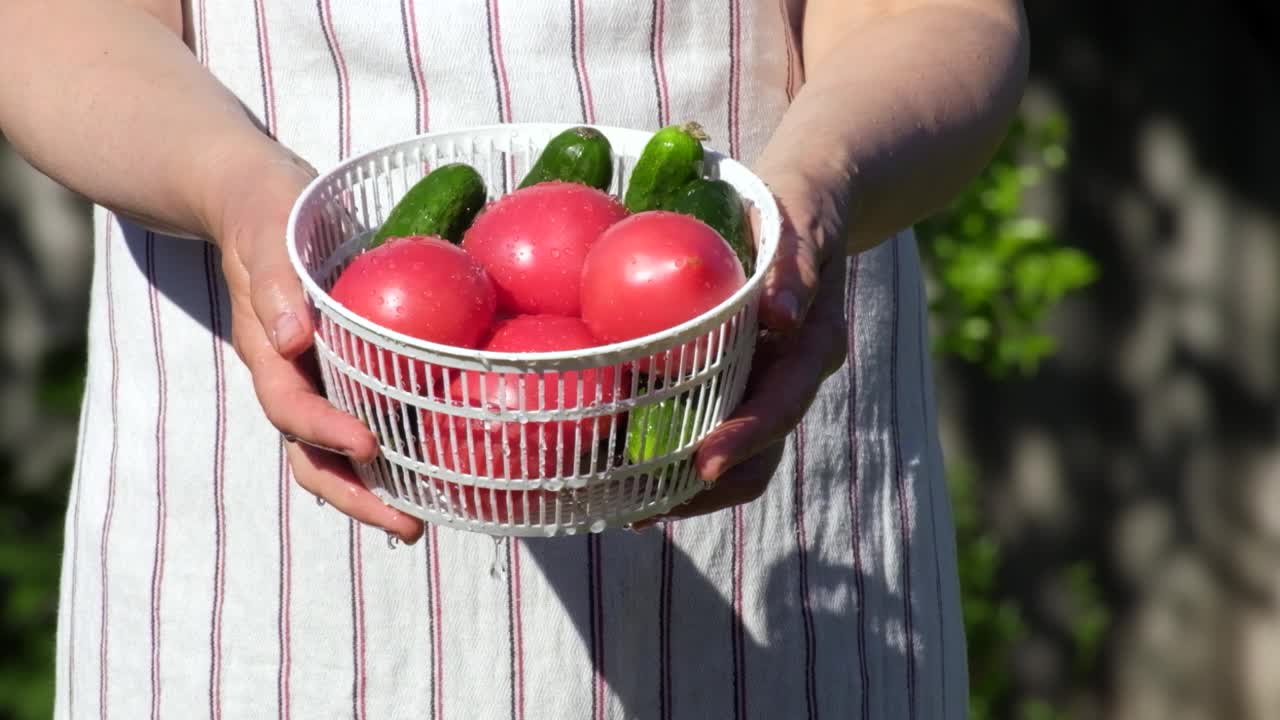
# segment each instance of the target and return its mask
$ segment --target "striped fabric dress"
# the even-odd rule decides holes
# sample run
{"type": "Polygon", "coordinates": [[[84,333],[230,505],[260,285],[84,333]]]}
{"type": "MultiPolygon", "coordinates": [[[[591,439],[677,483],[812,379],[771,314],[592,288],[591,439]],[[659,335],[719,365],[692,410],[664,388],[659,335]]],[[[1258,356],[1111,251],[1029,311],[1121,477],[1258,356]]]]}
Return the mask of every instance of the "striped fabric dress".
{"type": "MultiPolygon", "coordinates": [[[[229,302],[215,250],[199,242],[154,235],[98,209],[89,339],[90,363],[75,476],[68,507],[57,650],[56,719],[138,719],[695,720],[965,717],[967,681],[951,517],[936,432],[920,267],[914,237],[907,231],[849,262],[846,300],[849,362],[830,378],[795,434],[766,496],[744,507],[646,532],[510,541],[434,528],[415,546],[392,546],[380,530],[356,525],[294,484],[276,433],[255,401],[249,376],[229,343],[229,302]]],[[[707,129],[714,145],[750,162],[763,146],[803,79],[794,31],[801,3],[756,0],[190,0],[191,49],[279,139],[321,169],[353,153],[418,132],[505,121],[580,121],[649,128],[695,118],[707,129]]]]}

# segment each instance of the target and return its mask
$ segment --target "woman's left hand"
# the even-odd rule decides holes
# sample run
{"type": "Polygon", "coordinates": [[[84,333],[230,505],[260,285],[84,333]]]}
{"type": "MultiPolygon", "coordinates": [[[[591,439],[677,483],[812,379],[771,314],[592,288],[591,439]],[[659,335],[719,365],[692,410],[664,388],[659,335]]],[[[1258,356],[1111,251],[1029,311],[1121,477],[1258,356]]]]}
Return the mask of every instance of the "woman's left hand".
{"type": "Polygon", "coordinates": [[[732,416],[705,437],[695,455],[695,466],[708,488],[683,505],[674,507],[664,515],[633,524],[638,531],[666,519],[695,517],[754,500],[764,493],[782,456],[786,436],[796,427],[812,403],[822,382],[845,363],[847,342],[844,308],[846,244],[844,234],[848,201],[846,188],[822,188],[802,178],[760,171],[775,194],[784,221],[776,257],[767,275],[759,311],[764,331],[758,341],[744,398],[732,416]]]}

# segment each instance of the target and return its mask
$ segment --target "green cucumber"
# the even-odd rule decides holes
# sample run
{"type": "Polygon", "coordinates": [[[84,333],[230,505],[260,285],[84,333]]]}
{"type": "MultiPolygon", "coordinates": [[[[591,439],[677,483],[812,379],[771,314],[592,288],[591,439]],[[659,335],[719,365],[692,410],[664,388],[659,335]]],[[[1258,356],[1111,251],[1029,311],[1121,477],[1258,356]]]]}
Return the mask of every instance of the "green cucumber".
{"type": "Polygon", "coordinates": [[[576,127],[562,132],[550,140],[518,187],[524,188],[538,183],[557,180],[578,183],[608,192],[613,178],[614,164],[611,145],[606,137],[597,130],[587,127],[576,127]]]}
{"type": "Polygon", "coordinates": [[[632,172],[624,198],[624,204],[632,214],[657,209],[665,197],[701,175],[704,152],[702,142],[708,138],[699,125],[694,122],[679,126],[669,126],[661,129],[647,142],[632,172]]]}
{"type": "Polygon", "coordinates": [[[754,250],[750,227],[741,197],[733,186],[724,180],[698,178],[688,183],[673,194],[666,197],[660,205],[660,209],[681,213],[697,218],[718,232],[735,252],[748,276],[752,275],[754,264],[754,250]]]}
{"type": "Polygon", "coordinates": [[[389,238],[421,235],[441,237],[455,244],[460,243],[465,232],[487,201],[487,192],[483,177],[472,167],[464,163],[450,163],[436,168],[416,183],[391,210],[386,220],[372,238],[369,247],[377,247],[389,238]]]}
{"type": "Polygon", "coordinates": [[[693,413],[686,414],[686,401],[681,397],[670,397],[656,404],[636,407],[629,412],[627,428],[627,454],[632,464],[639,463],[669,454],[678,448],[682,441],[691,440],[694,431],[695,421],[693,413]],[[684,418],[684,427],[680,427],[680,418],[684,418]]]}

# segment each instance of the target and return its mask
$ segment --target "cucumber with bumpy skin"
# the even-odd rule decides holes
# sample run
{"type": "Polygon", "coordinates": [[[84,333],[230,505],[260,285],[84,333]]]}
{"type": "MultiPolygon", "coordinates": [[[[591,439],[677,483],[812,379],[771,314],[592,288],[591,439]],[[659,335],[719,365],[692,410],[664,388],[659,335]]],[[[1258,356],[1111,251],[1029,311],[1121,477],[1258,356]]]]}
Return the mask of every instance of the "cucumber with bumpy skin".
{"type": "Polygon", "coordinates": [[[557,180],[580,183],[607,192],[612,182],[614,167],[611,144],[603,134],[593,128],[585,127],[575,127],[560,133],[549,141],[518,187],[524,188],[538,183],[557,180]]]}
{"type": "Polygon", "coordinates": [[[624,198],[624,204],[630,212],[635,213],[656,209],[668,195],[682,187],[688,182],[701,176],[704,151],[702,142],[708,138],[699,125],[693,122],[678,126],[673,125],[661,129],[647,142],[632,172],[624,198]]]}
{"type": "Polygon", "coordinates": [[[387,218],[368,244],[370,248],[379,246],[389,238],[420,235],[441,237],[454,244],[460,243],[465,232],[487,201],[487,191],[483,178],[475,169],[464,163],[450,163],[436,168],[415,184],[392,209],[387,218]]]}
{"type": "Polygon", "coordinates": [[[701,220],[719,233],[736,253],[748,277],[752,274],[754,266],[754,250],[750,227],[741,197],[731,184],[723,180],[698,178],[688,183],[662,202],[660,209],[686,214],[701,220]]]}

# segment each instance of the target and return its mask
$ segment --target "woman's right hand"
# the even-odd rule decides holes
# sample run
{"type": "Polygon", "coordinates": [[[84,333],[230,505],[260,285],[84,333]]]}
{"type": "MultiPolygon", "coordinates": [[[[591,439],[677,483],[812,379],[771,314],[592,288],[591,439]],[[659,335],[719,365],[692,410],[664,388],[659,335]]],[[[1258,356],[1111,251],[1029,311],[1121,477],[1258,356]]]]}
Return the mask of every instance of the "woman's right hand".
{"type": "Polygon", "coordinates": [[[285,242],[286,223],[294,201],[316,173],[308,164],[275,145],[271,161],[243,163],[217,184],[208,217],[209,231],[222,253],[222,266],[231,299],[233,345],[252,375],[257,398],[268,420],[285,436],[287,456],[295,478],[302,487],[358,521],[388,530],[409,544],[416,541],[423,532],[422,522],[385,504],[364,486],[352,469],[351,462],[372,462],[378,450],[375,437],[359,419],[338,410],[317,392],[312,349],[313,328],[303,289],[289,262],[285,242]]]}

